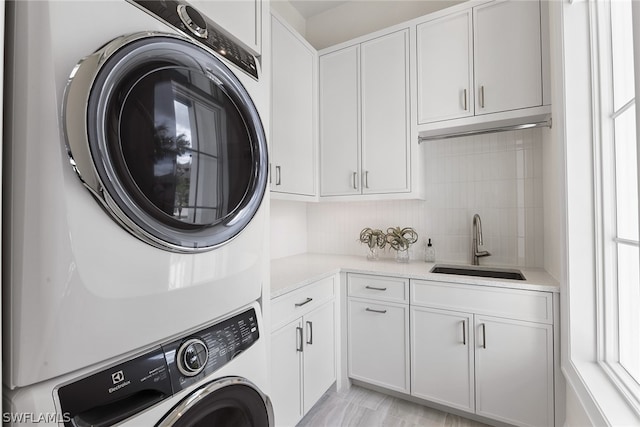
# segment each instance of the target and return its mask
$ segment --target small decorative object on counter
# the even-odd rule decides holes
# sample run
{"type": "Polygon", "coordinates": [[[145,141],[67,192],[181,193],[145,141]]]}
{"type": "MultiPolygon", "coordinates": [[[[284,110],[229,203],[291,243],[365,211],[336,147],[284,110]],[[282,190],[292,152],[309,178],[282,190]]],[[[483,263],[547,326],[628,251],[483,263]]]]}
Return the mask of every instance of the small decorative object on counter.
{"type": "Polygon", "coordinates": [[[426,246],[425,255],[425,262],[435,262],[435,257],[436,257],[435,253],[435,249],[432,244],[430,237],[426,246]]]}
{"type": "Polygon", "coordinates": [[[367,255],[367,260],[378,260],[378,248],[383,249],[386,245],[386,237],[382,230],[376,229],[372,229],[367,227],[362,230],[360,234],[360,242],[367,244],[369,251],[367,255]]]}
{"type": "Polygon", "coordinates": [[[404,228],[396,227],[391,227],[387,229],[386,241],[392,248],[396,250],[396,262],[407,263],[409,262],[409,246],[418,241],[418,235],[413,228],[408,227],[404,228]]]}

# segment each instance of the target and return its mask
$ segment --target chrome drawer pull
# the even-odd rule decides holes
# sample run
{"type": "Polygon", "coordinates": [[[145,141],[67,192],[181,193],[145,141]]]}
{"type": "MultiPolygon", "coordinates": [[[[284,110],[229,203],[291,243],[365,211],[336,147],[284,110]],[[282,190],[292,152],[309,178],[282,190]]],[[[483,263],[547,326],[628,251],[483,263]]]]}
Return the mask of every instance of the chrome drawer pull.
{"type": "Polygon", "coordinates": [[[466,345],[466,320],[463,320],[462,323],[462,327],[463,341],[463,345],[467,346],[466,345]]]}
{"type": "Polygon", "coordinates": [[[367,285],[365,288],[368,289],[380,291],[385,291],[387,290],[386,286],[385,288],[381,288],[367,285]]]}
{"type": "Polygon", "coordinates": [[[366,311],[371,312],[383,314],[386,314],[387,310],[380,310],[372,309],[368,307],[367,306],[366,311]]]}
{"type": "Polygon", "coordinates": [[[308,328],[308,340],[305,342],[309,345],[312,345],[313,343],[313,326],[311,321],[307,321],[306,323],[308,328]]]}
{"type": "Polygon", "coordinates": [[[483,342],[483,349],[486,349],[486,326],[484,323],[480,326],[482,326],[483,342]]]}
{"type": "Polygon", "coordinates": [[[295,303],[296,308],[297,307],[300,307],[312,301],[314,299],[309,297],[305,299],[306,300],[300,303],[295,303]]]}
{"type": "Polygon", "coordinates": [[[303,351],[303,330],[300,326],[296,327],[296,341],[297,341],[296,345],[296,349],[299,353],[303,351]]]}

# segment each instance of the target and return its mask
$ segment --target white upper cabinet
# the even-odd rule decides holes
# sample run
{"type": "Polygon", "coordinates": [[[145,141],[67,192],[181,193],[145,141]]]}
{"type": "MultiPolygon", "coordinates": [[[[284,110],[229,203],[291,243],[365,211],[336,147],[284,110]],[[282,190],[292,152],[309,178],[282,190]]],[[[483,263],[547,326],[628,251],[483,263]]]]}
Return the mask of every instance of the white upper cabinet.
{"type": "Polygon", "coordinates": [[[383,193],[406,192],[410,190],[409,163],[409,54],[408,31],[403,30],[361,44],[362,137],[362,193],[383,193]]]}
{"type": "Polygon", "coordinates": [[[418,125],[434,124],[418,130],[425,130],[475,124],[494,120],[541,114],[546,112],[534,108],[543,106],[543,88],[549,87],[543,80],[543,58],[547,51],[541,43],[541,24],[547,23],[541,16],[540,1],[497,0],[472,7],[460,6],[450,13],[442,12],[432,17],[428,16],[416,25],[417,56],[416,60],[418,125]],[[504,113],[499,118],[495,115],[481,117],[493,113],[504,113]],[[453,119],[465,119],[455,122],[445,122],[453,119]]]}
{"type": "Polygon", "coordinates": [[[320,132],[320,195],[351,195],[360,193],[360,152],[359,77],[359,46],[355,46],[320,56],[319,60],[320,88],[319,98],[320,132]]]}
{"type": "Polygon", "coordinates": [[[348,195],[405,193],[410,191],[409,66],[409,31],[405,29],[367,40],[363,43],[330,52],[320,56],[320,189],[320,196],[341,196],[348,195]]]}
{"type": "Polygon", "coordinates": [[[316,196],[316,145],[317,137],[316,122],[317,52],[306,41],[272,14],[271,29],[272,73],[271,155],[271,192],[308,196],[316,196]]]}
{"type": "Polygon", "coordinates": [[[461,12],[428,21],[418,25],[416,30],[417,38],[418,96],[418,123],[425,123],[442,120],[473,116],[473,43],[472,10],[466,10],[461,12]]]}
{"type": "Polygon", "coordinates": [[[474,54],[475,68],[476,114],[484,114],[531,107],[542,105],[542,60],[540,22],[540,5],[538,1],[498,1],[473,8],[474,18],[474,54]]]}
{"type": "Polygon", "coordinates": [[[191,0],[191,4],[211,19],[234,37],[242,42],[257,54],[261,54],[261,38],[262,0],[191,0]]]}

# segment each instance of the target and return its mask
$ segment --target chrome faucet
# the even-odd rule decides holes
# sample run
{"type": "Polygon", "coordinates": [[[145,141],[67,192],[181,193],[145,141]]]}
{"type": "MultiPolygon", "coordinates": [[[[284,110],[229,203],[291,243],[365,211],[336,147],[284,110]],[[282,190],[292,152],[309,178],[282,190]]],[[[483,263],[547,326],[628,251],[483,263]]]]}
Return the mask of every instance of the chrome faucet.
{"type": "Polygon", "coordinates": [[[479,265],[479,258],[492,255],[487,251],[481,249],[483,245],[482,228],[481,220],[479,215],[475,214],[473,218],[473,229],[472,252],[472,265],[479,265]]]}

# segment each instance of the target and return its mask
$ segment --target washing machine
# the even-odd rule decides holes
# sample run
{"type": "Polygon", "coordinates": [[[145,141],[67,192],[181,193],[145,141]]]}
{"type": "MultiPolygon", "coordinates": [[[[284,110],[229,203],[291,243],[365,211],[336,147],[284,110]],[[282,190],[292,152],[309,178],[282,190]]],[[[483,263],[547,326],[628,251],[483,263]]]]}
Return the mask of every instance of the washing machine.
{"type": "MultiPolygon", "coordinates": [[[[266,190],[268,163],[263,119],[267,123],[268,83],[261,73],[260,58],[196,8],[181,0],[139,1],[7,1],[7,43],[3,223],[3,364],[5,389],[14,391],[62,377],[151,346],[163,346],[153,357],[165,357],[169,372],[173,363],[165,349],[166,339],[200,327],[261,299],[268,270],[266,190]]],[[[252,348],[246,351],[258,365],[267,355],[252,348]]]]}
{"type": "Polygon", "coordinates": [[[85,369],[81,372],[36,384],[19,390],[5,406],[2,421],[13,426],[40,425],[63,425],[67,427],[94,426],[161,427],[248,426],[263,427],[273,426],[273,410],[269,397],[263,392],[266,382],[266,359],[261,356],[265,351],[259,304],[253,304],[201,328],[184,334],[115,362],[85,369]]]}

